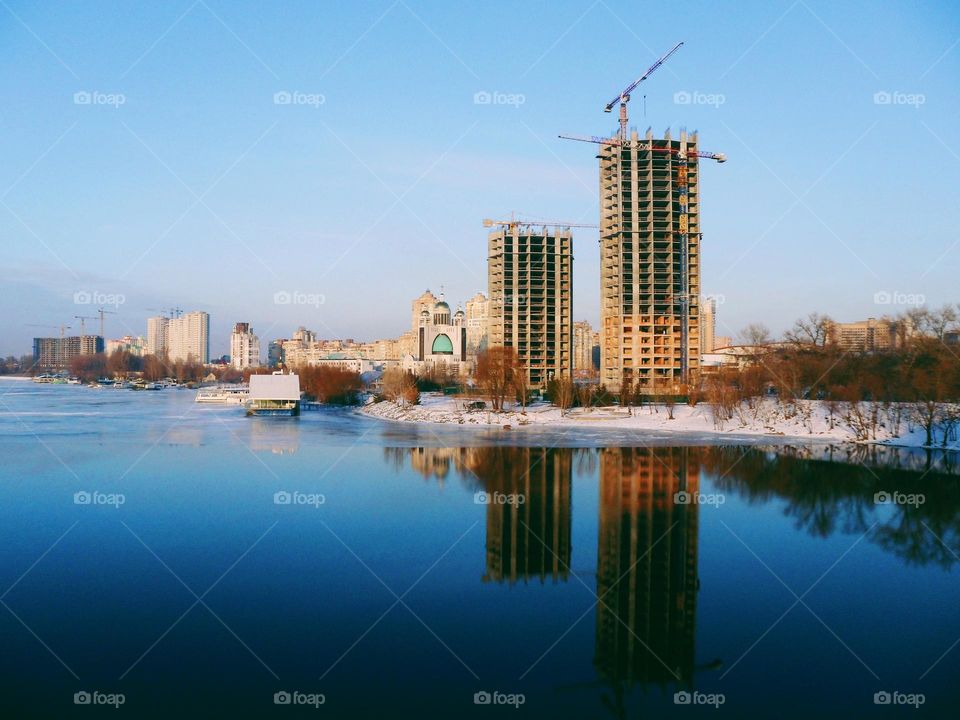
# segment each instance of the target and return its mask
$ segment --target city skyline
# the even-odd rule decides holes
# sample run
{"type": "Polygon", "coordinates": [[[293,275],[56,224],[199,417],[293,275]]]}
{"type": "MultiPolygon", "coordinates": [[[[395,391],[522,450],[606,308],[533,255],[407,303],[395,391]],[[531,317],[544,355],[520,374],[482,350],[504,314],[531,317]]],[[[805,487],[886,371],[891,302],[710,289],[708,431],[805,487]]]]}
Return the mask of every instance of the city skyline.
{"type": "MultiPolygon", "coordinates": [[[[4,114],[3,228],[8,241],[1,289],[10,310],[0,322],[0,354],[23,354],[36,334],[17,319],[55,326],[88,309],[74,302],[76,294],[121,299],[108,319],[108,338],[132,334],[156,308],[176,303],[204,309],[217,319],[212,344],[226,346],[232,321],[247,318],[266,338],[303,324],[331,336],[388,337],[399,320],[383,312],[442,273],[451,296],[468,298],[485,287],[483,217],[517,212],[578,222],[597,222],[595,161],[590,147],[557,139],[559,132],[611,134],[616,119],[602,113],[603,101],[677,40],[686,44],[633,101],[630,117],[639,130],[699,130],[703,148],[727,153],[730,163],[702,178],[702,291],[720,299],[717,334],[734,335],[748,322],[765,322],[777,335],[801,315],[817,310],[849,322],[907,309],[921,297],[931,306],[948,302],[958,263],[947,219],[895,202],[905,185],[946,205],[955,204],[958,149],[949,128],[958,100],[951,88],[959,66],[956,13],[945,7],[885,16],[863,29],[859,10],[816,3],[753,4],[735,17],[722,8],[698,5],[699,24],[674,30],[644,29],[626,3],[606,2],[587,7],[566,2],[547,15],[513,7],[509,15],[520,21],[534,13],[547,34],[564,40],[529,53],[490,53],[493,19],[452,15],[448,8],[404,3],[349,10],[326,8],[321,17],[304,5],[241,16],[215,4],[152,9],[143,28],[117,16],[112,26],[77,38],[66,30],[87,21],[79,8],[55,14],[13,2],[7,12],[6,53],[28,59],[2,81],[15,102],[4,114]],[[563,48],[595,37],[600,25],[617,51],[594,53],[586,64],[563,48]],[[409,89],[403,97],[384,91],[368,106],[363,90],[393,84],[409,89]],[[312,42],[328,21],[342,26],[328,44],[312,42]],[[298,26],[285,49],[269,31],[298,26]],[[902,24],[914,30],[893,47],[886,41],[902,24]],[[405,65],[392,68],[388,56],[403,43],[405,65]],[[407,48],[406,36],[415,33],[426,42],[407,48]],[[934,174],[917,157],[938,159],[934,174]],[[208,59],[197,69],[190,64],[194,52],[208,59]],[[202,80],[225,75],[222,87],[202,80]],[[103,32],[123,41],[101,44],[103,32]],[[397,269],[410,281],[398,288],[397,269]]],[[[574,232],[575,316],[599,326],[599,266],[593,230],[574,232]]]]}

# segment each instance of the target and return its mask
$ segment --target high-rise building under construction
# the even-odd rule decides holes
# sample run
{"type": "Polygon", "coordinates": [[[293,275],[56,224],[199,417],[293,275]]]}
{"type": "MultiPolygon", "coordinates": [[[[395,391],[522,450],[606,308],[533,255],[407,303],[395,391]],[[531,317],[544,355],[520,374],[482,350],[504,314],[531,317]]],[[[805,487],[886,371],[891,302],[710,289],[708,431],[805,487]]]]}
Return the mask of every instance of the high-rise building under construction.
{"type": "Polygon", "coordinates": [[[491,346],[515,347],[520,362],[526,372],[528,388],[543,388],[555,377],[570,377],[572,366],[572,236],[570,230],[510,222],[488,235],[489,342],[491,346]]]}
{"type": "Polygon", "coordinates": [[[698,372],[700,361],[700,208],[697,134],[683,131],[674,140],[668,130],[663,139],[655,139],[649,129],[643,138],[635,132],[600,143],[601,357],[601,382],[615,392],[625,383],[643,393],[675,392],[698,372]]]}

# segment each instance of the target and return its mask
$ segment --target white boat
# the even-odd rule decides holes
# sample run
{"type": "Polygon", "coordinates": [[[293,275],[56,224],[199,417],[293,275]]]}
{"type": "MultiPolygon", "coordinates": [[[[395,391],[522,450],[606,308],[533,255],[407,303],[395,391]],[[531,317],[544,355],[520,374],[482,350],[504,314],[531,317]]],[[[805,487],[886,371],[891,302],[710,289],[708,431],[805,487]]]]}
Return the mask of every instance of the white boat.
{"type": "Polygon", "coordinates": [[[242,385],[238,385],[226,386],[222,385],[213,387],[203,388],[199,389],[195,398],[195,402],[213,404],[221,404],[240,405],[246,402],[249,396],[249,387],[242,385]]]}

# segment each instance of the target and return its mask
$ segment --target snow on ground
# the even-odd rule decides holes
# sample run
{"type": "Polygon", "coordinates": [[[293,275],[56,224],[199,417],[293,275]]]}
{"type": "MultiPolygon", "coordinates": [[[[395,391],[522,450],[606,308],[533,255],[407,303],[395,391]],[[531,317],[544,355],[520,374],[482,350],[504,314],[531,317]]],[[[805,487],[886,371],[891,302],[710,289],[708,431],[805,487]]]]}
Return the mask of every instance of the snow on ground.
{"type": "MultiPolygon", "coordinates": [[[[835,407],[832,416],[828,404],[818,401],[799,401],[786,408],[772,399],[755,402],[752,407],[745,404],[734,413],[732,418],[718,427],[715,423],[711,406],[703,402],[694,407],[678,403],[673,409],[673,419],[664,405],[622,409],[618,407],[576,408],[563,412],[547,402],[532,403],[523,413],[518,406],[509,405],[508,411],[500,413],[484,410],[468,410],[467,405],[475,400],[424,392],[419,405],[399,405],[389,401],[370,403],[360,411],[369,416],[386,420],[419,423],[456,424],[466,426],[509,426],[512,430],[528,426],[562,428],[574,426],[594,428],[610,428],[657,432],[693,433],[721,438],[743,436],[793,438],[816,442],[857,442],[855,432],[843,420],[835,407]]],[[[880,426],[871,442],[900,446],[923,447],[926,441],[924,430],[902,419],[898,432],[889,421],[880,426]]],[[[952,441],[947,447],[954,450],[960,449],[960,442],[952,441]]],[[[940,432],[935,445],[940,446],[940,432]]]]}

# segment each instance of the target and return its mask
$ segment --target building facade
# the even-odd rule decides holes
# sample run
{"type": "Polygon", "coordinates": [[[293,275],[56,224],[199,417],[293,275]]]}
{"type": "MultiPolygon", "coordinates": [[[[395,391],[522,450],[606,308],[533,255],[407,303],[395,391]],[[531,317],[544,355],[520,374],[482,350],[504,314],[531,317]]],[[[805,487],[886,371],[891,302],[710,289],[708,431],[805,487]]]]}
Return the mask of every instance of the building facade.
{"type": "Polygon", "coordinates": [[[579,378],[591,378],[595,373],[593,358],[594,339],[596,334],[588,321],[578,321],[573,324],[573,365],[574,375],[579,378]]]}
{"type": "Polygon", "coordinates": [[[230,354],[232,367],[239,369],[251,368],[260,366],[260,346],[259,339],[252,331],[249,323],[236,323],[230,339],[230,354]]]}
{"type": "Polygon", "coordinates": [[[488,239],[489,345],[514,347],[527,374],[529,388],[543,388],[554,377],[571,376],[573,333],[572,308],[572,236],[569,229],[556,229],[513,223],[490,233],[488,239]]]}
{"type": "Polygon", "coordinates": [[[169,318],[162,316],[147,318],[147,332],[145,353],[160,356],[165,355],[168,351],[169,325],[169,318]]]}
{"type": "Polygon", "coordinates": [[[76,356],[89,355],[104,352],[104,343],[102,337],[93,335],[85,335],[59,338],[34,338],[33,347],[34,367],[41,372],[57,372],[69,370],[71,362],[76,356]]]}
{"type": "Polygon", "coordinates": [[[464,368],[467,358],[467,330],[464,310],[458,309],[453,315],[441,292],[441,297],[431,308],[424,302],[419,313],[416,328],[416,349],[415,360],[429,367],[443,365],[457,374],[464,368]]]}
{"type": "Polygon", "coordinates": [[[844,350],[852,352],[873,352],[894,349],[898,343],[898,323],[891,320],[870,318],[866,320],[847,323],[831,322],[828,331],[828,341],[844,350]]]}
{"type": "Polygon", "coordinates": [[[701,355],[714,352],[715,346],[716,313],[717,303],[716,298],[712,297],[707,297],[702,299],[700,304],[701,316],[700,349],[701,355]]]}
{"type": "Polygon", "coordinates": [[[209,361],[209,314],[201,311],[193,311],[168,320],[168,333],[167,352],[170,361],[191,361],[206,365],[209,361]]]}
{"type": "Polygon", "coordinates": [[[490,300],[482,293],[478,293],[465,303],[467,329],[467,339],[468,353],[474,357],[487,347],[489,331],[490,300]]]}
{"type": "Polygon", "coordinates": [[[668,131],[663,139],[655,139],[650,131],[641,139],[634,130],[626,140],[600,144],[601,354],[601,382],[615,392],[626,382],[642,392],[654,393],[674,390],[698,370],[700,351],[700,217],[697,135],[684,132],[674,141],[668,131]]]}

